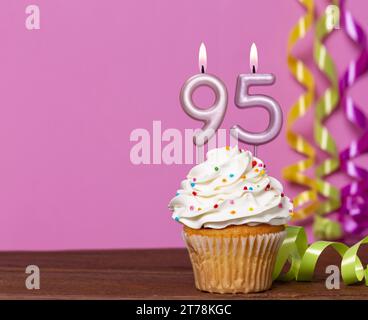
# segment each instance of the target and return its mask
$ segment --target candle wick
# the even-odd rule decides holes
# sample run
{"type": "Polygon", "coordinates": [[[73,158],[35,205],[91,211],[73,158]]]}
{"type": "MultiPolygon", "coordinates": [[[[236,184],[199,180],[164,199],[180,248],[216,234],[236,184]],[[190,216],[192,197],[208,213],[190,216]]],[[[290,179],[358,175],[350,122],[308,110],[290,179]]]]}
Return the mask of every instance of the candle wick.
{"type": "Polygon", "coordinates": [[[256,73],[256,69],[254,64],[252,67],[252,73],[256,74],[254,73],[256,73]]]}
{"type": "Polygon", "coordinates": [[[203,64],[201,67],[201,73],[205,73],[204,66],[203,64]]]}

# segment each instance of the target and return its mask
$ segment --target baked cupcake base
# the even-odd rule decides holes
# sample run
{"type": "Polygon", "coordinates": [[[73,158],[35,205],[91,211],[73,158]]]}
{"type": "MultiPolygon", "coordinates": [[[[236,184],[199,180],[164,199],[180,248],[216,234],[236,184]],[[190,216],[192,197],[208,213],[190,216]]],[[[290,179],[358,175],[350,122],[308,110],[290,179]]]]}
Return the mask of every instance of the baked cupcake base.
{"type": "Polygon", "coordinates": [[[242,293],[259,292],[264,291],[270,288],[272,284],[272,274],[278,250],[285,236],[284,226],[274,226],[262,224],[257,226],[249,226],[245,225],[235,226],[230,226],[220,230],[203,228],[201,229],[194,229],[184,226],[183,234],[193,267],[196,289],[213,293],[242,293]]]}

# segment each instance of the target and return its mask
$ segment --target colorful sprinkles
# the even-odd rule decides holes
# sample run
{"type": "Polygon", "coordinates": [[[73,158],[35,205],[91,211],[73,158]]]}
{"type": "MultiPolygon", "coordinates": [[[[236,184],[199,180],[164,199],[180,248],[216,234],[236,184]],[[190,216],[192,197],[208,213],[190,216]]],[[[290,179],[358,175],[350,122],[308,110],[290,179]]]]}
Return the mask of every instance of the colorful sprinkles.
{"type": "MultiPolygon", "coordinates": [[[[259,173],[262,175],[266,174],[264,169],[266,166],[265,164],[257,162],[256,160],[253,160],[251,164],[254,172],[259,173]]],[[[243,186],[243,190],[248,191],[252,191],[255,189],[257,190],[263,187],[265,191],[273,190],[269,182],[265,187],[258,183],[251,186],[243,186]]],[[[228,173],[227,177],[221,178],[222,183],[227,183],[229,179],[235,178],[235,173],[228,173]]],[[[189,205],[189,210],[192,211],[196,210],[199,211],[204,210],[200,207],[197,207],[193,205],[189,205]]],[[[191,178],[190,185],[193,189],[196,185],[197,178],[191,178]]],[[[246,180],[248,175],[242,174],[240,177],[241,179],[246,180]]],[[[219,208],[219,203],[214,203],[213,208],[215,209],[219,208]]],[[[213,168],[216,172],[220,170],[219,166],[214,166],[213,168]]],[[[251,212],[255,210],[254,207],[248,207],[248,211],[251,212]]],[[[230,210],[229,213],[233,215],[236,214],[236,210],[230,210]]],[[[233,200],[229,200],[229,205],[234,205],[235,201],[233,200]]],[[[192,191],[193,197],[198,195],[196,191],[192,191]]],[[[278,207],[283,209],[283,204],[279,202],[278,207]]],[[[293,210],[289,209],[290,215],[294,215],[293,210]]],[[[180,218],[177,215],[174,219],[178,222],[180,218]]],[[[279,196],[284,197],[284,193],[274,196],[279,197],[279,196]]],[[[221,188],[221,184],[214,189],[216,190],[221,188]]],[[[226,146],[226,150],[230,151],[230,147],[226,146]]],[[[181,195],[177,191],[176,196],[181,195]]],[[[240,152],[244,152],[243,150],[239,149],[240,152]]],[[[252,173],[250,177],[253,177],[252,173]]]]}
{"type": "MultiPolygon", "coordinates": [[[[243,188],[244,191],[262,190],[267,191],[274,190],[274,189],[269,182],[266,186],[260,182],[259,175],[254,174],[254,172],[259,173],[262,175],[266,174],[265,169],[266,165],[262,163],[252,159],[251,163],[252,167],[251,171],[248,166],[248,172],[251,179],[257,179],[255,180],[251,180],[249,184],[248,181],[243,182],[248,184],[248,186],[239,186],[237,183],[238,188],[244,187],[243,188]]],[[[218,183],[214,190],[226,189],[226,185],[222,185],[229,181],[230,183],[234,182],[233,178],[238,179],[247,180],[247,174],[241,174],[241,175],[237,172],[232,172],[228,173],[223,172],[225,168],[223,168],[219,175],[220,176],[216,181],[222,181],[223,184],[218,183]]],[[[219,202],[213,204],[213,208],[216,209],[223,203],[233,205],[235,204],[235,201],[231,199],[231,200],[222,199],[217,201],[219,202]]],[[[195,204],[185,208],[190,210],[192,215],[196,215],[195,211],[202,211],[203,209],[195,204]]],[[[291,216],[295,215],[292,209],[289,209],[288,205],[285,207],[283,204],[282,200],[278,205],[279,209],[284,207],[286,208],[291,216]]],[[[188,179],[191,187],[193,188],[196,186],[197,178],[192,177],[188,179]]],[[[233,206],[228,209],[228,213],[232,215],[236,214],[237,207],[233,206]]],[[[244,208],[250,212],[255,211],[255,208],[250,206],[244,208]]],[[[277,193],[274,197],[285,197],[284,193],[274,192],[277,193]]],[[[252,193],[246,192],[243,195],[247,198],[252,197],[252,193]]],[[[220,171],[220,167],[218,165],[213,167],[214,171],[220,171]]],[[[199,194],[195,191],[191,191],[193,196],[197,196],[199,194]]],[[[180,217],[178,216],[172,218],[177,221],[180,221],[180,217]]],[[[230,150],[230,146],[226,146],[226,150],[230,150]]],[[[176,196],[180,196],[180,193],[176,191],[176,196]]],[[[239,152],[243,152],[245,151],[239,148],[239,152]]],[[[204,213],[209,209],[206,206],[204,213]]],[[[203,213],[197,214],[199,215],[203,213]]]]}

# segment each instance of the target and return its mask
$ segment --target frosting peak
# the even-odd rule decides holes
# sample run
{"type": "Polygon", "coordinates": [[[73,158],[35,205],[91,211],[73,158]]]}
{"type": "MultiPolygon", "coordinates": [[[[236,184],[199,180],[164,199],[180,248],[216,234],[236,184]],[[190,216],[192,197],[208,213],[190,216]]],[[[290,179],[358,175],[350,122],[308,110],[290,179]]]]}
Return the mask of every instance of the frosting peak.
{"type": "Polygon", "coordinates": [[[290,217],[293,207],[288,197],[284,196],[282,186],[279,181],[267,175],[264,162],[253,156],[250,151],[241,150],[237,147],[224,147],[208,151],[206,161],[195,166],[189,171],[187,178],[181,182],[181,186],[176,195],[169,203],[169,207],[173,213],[173,218],[191,228],[198,229],[203,227],[219,229],[227,226],[244,224],[253,225],[264,223],[274,225],[286,224],[290,217]]]}

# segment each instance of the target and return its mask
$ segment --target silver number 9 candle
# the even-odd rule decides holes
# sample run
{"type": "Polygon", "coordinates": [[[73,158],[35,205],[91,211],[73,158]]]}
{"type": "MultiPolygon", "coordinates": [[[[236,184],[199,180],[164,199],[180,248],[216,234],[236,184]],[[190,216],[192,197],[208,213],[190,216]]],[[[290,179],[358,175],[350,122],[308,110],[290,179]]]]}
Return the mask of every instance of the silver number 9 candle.
{"type": "Polygon", "coordinates": [[[274,75],[270,74],[257,74],[258,61],[257,48],[253,42],[251,49],[250,56],[250,65],[252,74],[242,74],[238,76],[235,99],[235,104],[240,108],[247,108],[262,107],[269,113],[269,123],[267,127],[264,131],[257,133],[248,131],[237,125],[234,126],[231,131],[234,136],[245,143],[250,144],[254,146],[254,152],[256,155],[256,147],[269,142],[276,138],[280,131],[282,126],[283,118],[282,111],[278,103],[271,97],[264,95],[249,95],[249,87],[254,86],[272,85],[275,81],[274,75]]]}
{"type": "Polygon", "coordinates": [[[194,119],[203,121],[205,124],[202,129],[194,134],[193,140],[196,145],[201,146],[208,142],[208,141],[216,132],[223,120],[226,111],[228,95],[226,87],[222,81],[215,76],[206,73],[207,61],[206,49],[204,44],[202,42],[199,52],[199,65],[200,73],[193,76],[186,81],[181,89],[180,100],[182,107],[187,114],[194,119]],[[193,94],[196,89],[203,86],[208,87],[213,90],[215,97],[215,102],[209,109],[201,109],[197,107],[193,100],[193,94]]]}

